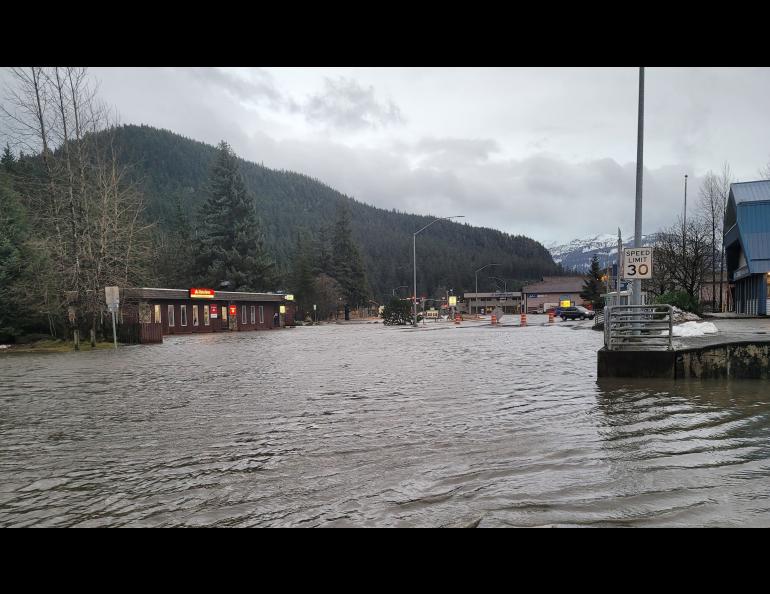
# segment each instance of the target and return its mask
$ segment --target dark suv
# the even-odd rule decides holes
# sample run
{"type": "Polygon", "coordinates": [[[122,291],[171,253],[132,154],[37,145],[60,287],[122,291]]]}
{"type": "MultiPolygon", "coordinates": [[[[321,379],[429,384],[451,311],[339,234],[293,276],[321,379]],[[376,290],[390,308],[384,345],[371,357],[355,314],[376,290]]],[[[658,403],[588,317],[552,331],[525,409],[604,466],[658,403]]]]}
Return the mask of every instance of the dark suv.
{"type": "Polygon", "coordinates": [[[595,316],[595,312],[587,309],[581,306],[572,306],[572,307],[561,308],[561,319],[565,320],[569,319],[573,320],[578,319],[584,320],[587,318],[592,320],[595,316]]]}

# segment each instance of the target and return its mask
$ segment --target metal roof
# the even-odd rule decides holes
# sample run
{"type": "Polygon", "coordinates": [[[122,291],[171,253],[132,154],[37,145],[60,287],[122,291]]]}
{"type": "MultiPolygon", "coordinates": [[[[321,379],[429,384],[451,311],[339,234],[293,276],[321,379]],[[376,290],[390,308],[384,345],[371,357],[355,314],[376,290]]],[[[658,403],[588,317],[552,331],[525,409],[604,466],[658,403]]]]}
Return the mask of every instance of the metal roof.
{"type": "MultiPolygon", "coordinates": [[[[142,288],[121,288],[122,299],[128,298],[182,300],[189,299],[189,289],[142,288]]],[[[284,300],[285,295],[272,293],[239,292],[225,291],[216,291],[212,300],[243,301],[279,302],[284,300]]],[[[208,299],[199,299],[204,303],[208,299]]]]}
{"type": "Polygon", "coordinates": [[[582,292],[586,277],[580,276],[572,277],[544,277],[541,282],[525,286],[521,289],[523,293],[577,293],[582,292]]]}
{"type": "Polygon", "coordinates": [[[766,201],[770,201],[770,180],[760,180],[757,181],[734,183],[730,185],[730,193],[734,198],[735,203],[738,204],[749,202],[766,201]]]}

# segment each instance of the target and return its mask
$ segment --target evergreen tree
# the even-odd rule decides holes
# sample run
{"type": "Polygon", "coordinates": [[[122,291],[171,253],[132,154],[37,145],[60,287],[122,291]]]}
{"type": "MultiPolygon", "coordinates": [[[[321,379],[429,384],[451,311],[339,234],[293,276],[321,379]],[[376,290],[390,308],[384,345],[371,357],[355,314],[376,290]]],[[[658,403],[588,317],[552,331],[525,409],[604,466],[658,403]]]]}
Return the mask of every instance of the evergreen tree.
{"type": "Polygon", "coordinates": [[[0,165],[9,173],[13,172],[14,165],[16,161],[8,143],[7,143],[3,150],[2,156],[0,158],[0,165]]]}
{"type": "Polygon", "coordinates": [[[13,190],[8,176],[0,170],[0,337],[0,341],[19,335],[25,316],[22,311],[25,297],[17,286],[17,282],[22,278],[27,262],[25,246],[29,231],[24,212],[13,190]]]}
{"type": "Polygon", "coordinates": [[[332,258],[333,276],[340,284],[343,290],[345,299],[349,305],[354,307],[365,303],[368,293],[366,285],[366,278],[364,266],[359,250],[352,236],[350,212],[345,205],[339,205],[336,222],[334,228],[332,242],[332,258]]]}
{"type": "Polygon", "coordinates": [[[315,274],[312,249],[306,234],[302,233],[297,235],[297,239],[292,259],[292,268],[290,278],[290,286],[301,314],[306,314],[312,311],[312,307],[315,301],[316,293],[316,289],[315,274]]]}
{"type": "Polygon", "coordinates": [[[582,291],[580,295],[583,299],[591,302],[594,309],[599,309],[603,308],[602,289],[602,274],[599,263],[598,256],[594,254],[589,272],[586,277],[582,291]]]}
{"type": "Polygon", "coordinates": [[[199,242],[200,248],[196,260],[196,271],[199,279],[212,287],[236,291],[255,291],[266,290],[271,286],[274,264],[265,251],[263,232],[256,211],[254,198],[246,189],[236,156],[228,144],[222,140],[218,147],[218,153],[212,169],[209,181],[209,196],[201,212],[202,225],[199,242]]]}

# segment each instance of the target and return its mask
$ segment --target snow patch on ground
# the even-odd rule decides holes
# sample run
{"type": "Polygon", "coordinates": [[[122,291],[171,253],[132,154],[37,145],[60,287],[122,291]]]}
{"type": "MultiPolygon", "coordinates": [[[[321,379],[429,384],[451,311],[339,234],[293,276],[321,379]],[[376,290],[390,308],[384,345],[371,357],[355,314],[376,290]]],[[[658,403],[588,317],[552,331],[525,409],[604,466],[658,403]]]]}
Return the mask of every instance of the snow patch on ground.
{"type": "Polygon", "coordinates": [[[673,326],[673,336],[678,337],[690,337],[703,336],[707,334],[716,334],[718,331],[717,327],[711,322],[704,322],[700,323],[693,321],[673,326]]]}
{"type": "Polygon", "coordinates": [[[0,349],[4,349],[11,348],[11,345],[6,345],[0,344],[0,349]]]}

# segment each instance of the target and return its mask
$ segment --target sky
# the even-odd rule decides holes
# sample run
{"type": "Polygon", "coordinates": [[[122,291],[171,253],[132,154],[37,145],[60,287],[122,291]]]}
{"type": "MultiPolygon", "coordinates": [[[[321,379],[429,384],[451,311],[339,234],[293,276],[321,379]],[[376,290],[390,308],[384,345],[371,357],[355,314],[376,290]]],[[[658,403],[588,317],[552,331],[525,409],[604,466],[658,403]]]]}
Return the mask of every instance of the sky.
{"type": "MultiPolygon", "coordinates": [[[[272,167],[305,173],[358,200],[378,207],[438,216],[465,215],[464,222],[529,236],[547,244],[623,230],[626,235],[633,231],[637,129],[638,68],[94,68],[89,71],[99,83],[100,97],[116,108],[122,123],[149,124],[212,144],[226,139],[241,157],[272,167]]],[[[643,231],[648,234],[672,223],[682,209],[684,174],[688,174],[688,206],[696,202],[699,181],[708,170],[719,170],[727,160],[737,180],[757,179],[759,169],[770,162],[770,68],[647,68],[645,72],[644,195],[643,231]]]]}

